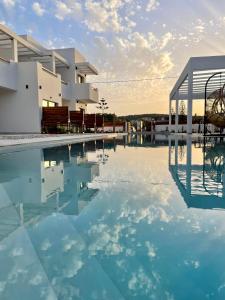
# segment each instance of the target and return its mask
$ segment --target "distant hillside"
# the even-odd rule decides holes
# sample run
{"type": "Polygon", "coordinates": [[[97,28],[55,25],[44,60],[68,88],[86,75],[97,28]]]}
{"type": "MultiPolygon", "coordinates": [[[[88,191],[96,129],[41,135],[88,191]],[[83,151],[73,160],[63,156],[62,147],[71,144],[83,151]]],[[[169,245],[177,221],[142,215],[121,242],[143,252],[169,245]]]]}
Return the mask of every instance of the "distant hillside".
{"type": "Polygon", "coordinates": [[[128,121],[144,120],[148,121],[146,120],[163,120],[161,119],[167,120],[168,118],[168,114],[142,114],[138,115],[134,115],[120,116],[117,118],[122,119],[128,121]]]}
{"type": "MultiPolygon", "coordinates": [[[[169,118],[168,114],[158,114],[154,113],[156,114],[144,114],[136,115],[118,116],[117,118],[124,121],[130,121],[128,122],[135,121],[148,121],[152,120],[157,121],[164,121],[169,120],[169,118]]],[[[193,121],[202,122],[203,120],[203,116],[199,116],[195,115],[194,117],[193,115],[193,121]]],[[[182,118],[186,120],[187,116],[185,115],[180,115],[179,118],[180,121],[182,118]]],[[[172,119],[175,119],[175,115],[174,116],[173,114],[172,119]]]]}

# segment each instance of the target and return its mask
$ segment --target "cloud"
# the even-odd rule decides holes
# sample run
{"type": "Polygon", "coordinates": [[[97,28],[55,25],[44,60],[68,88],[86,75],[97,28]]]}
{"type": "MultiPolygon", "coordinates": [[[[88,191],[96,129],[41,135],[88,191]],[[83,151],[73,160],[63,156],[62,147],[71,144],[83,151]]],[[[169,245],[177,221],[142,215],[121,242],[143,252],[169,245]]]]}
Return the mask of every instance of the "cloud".
{"type": "MultiPolygon", "coordinates": [[[[174,40],[174,36],[169,32],[161,36],[156,36],[153,32],[145,33],[135,31],[125,35],[115,35],[110,39],[103,36],[95,36],[94,43],[93,54],[96,59],[96,65],[100,67],[98,81],[115,80],[137,79],[138,80],[145,78],[166,77],[171,70],[173,69],[174,65],[172,58],[171,52],[169,52],[171,40],[174,40]]],[[[159,81],[140,81],[140,82],[121,84],[119,89],[115,89],[115,85],[99,85],[102,95],[108,99],[117,99],[110,103],[112,111],[118,111],[118,103],[120,103],[120,110],[129,113],[127,110],[127,103],[129,103],[130,112],[135,108],[131,106],[135,106],[136,113],[139,113],[138,108],[145,103],[149,103],[150,99],[154,100],[160,97],[162,98],[162,91],[168,94],[169,92],[169,83],[165,81],[161,82],[161,92],[158,88],[159,81]],[[138,99],[139,107],[133,103],[138,99]]]]}
{"type": "Polygon", "coordinates": [[[89,30],[99,32],[103,32],[108,30],[112,31],[119,32],[123,30],[123,27],[121,23],[121,19],[118,13],[118,11],[123,5],[123,1],[118,0],[110,1],[103,1],[99,2],[91,0],[87,0],[85,6],[85,8],[87,12],[86,20],[84,22],[87,26],[89,30]]]}
{"type": "Polygon", "coordinates": [[[45,9],[43,8],[39,2],[34,2],[32,6],[32,8],[36,15],[41,16],[43,16],[45,12],[45,9]]]}
{"type": "Polygon", "coordinates": [[[55,14],[56,18],[62,21],[63,20],[66,18],[71,18],[76,19],[81,17],[82,15],[82,6],[80,2],[75,0],[65,0],[63,1],[56,1],[55,4],[55,14]]]}
{"type": "Polygon", "coordinates": [[[83,24],[91,31],[100,33],[109,31],[118,33],[128,29],[134,28],[137,24],[132,20],[122,14],[122,8],[127,7],[136,2],[133,0],[102,0],[98,1],[94,0],[79,1],[69,0],[61,0],[53,1],[55,13],[56,18],[60,20],[69,19],[78,19],[83,24]]]}
{"type": "Polygon", "coordinates": [[[158,8],[160,4],[159,1],[155,0],[149,0],[148,5],[147,3],[146,11],[149,12],[154,10],[158,8]]]}
{"type": "Polygon", "coordinates": [[[15,0],[3,0],[2,2],[4,6],[8,9],[9,8],[11,8],[15,6],[16,2],[15,0]]]}

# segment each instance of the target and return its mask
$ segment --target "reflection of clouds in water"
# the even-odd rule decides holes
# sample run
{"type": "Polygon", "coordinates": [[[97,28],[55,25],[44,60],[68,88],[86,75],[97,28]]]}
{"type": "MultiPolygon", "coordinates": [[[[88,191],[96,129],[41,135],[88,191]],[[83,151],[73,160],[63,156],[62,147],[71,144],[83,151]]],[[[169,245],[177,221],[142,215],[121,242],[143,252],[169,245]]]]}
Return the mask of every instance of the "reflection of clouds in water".
{"type": "Polygon", "coordinates": [[[37,273],[39,274],[36,274],[33,278],[29,280],[29,284],[36,286],[41,284],[43,281],[43,275],[41,273],[37,273]]]}
{"type": "Polygon", "coordinates": [[[65,277],[68,278],[72,278],[77,275],[78,271],[81,269],[84,264],[80,259],[79,261],[79,257],[74,257],[72,261],[71,260],[69,266],[67,266],[67,268],[63,270],[62,270],[65,277]]]}
{"type": "Polygon", "coordinates": [[[40,248],[42,251],[46,251],[52,246],[49,240],[47,239],[45,239],[42,244],[40,248]]]}
{"type": "Polygon", "coordinates": [[[53,282],[54,292],[55,290],[56,295],[60,295],[60,297],[56,296],[58,297],[53,298],[49,298],[49,300],[57,300],[62,299],[69,300],[80,299],[80,292],[79,288],[78,288],[71,284],[70,285],[66,284],[61,284],[57,282],[53,282]]]}
{"type": "MultiPolygon", "coordinates": [[[[195,269],[203,269],[203,263],[197,255],[193,257],[186,252],[188,240],[184,242],[175,237],[184,236],[188,238],[193,237],[193,233],[200,233],[204,217],[194,218],[199,215],[188,210],[176,208],[173,202],[177,200],[176,190],[172,191],[171,185],[159,184],[164,181],[165,176],[160,177],[151,170],[151,165],[143,166],[143,171],[140,176],[136,170],[136,176],[128,169],[118,175],[109,167],[109,179],[103,183],[99,180],[91,185],[100,187],[100,192],[79,216],[62,217],[55,213],[49,223],[40,222],[43,226],[38,227],[29,234],[40,259],[57,296],[56,298],[46,285],[45,273],[36,269],[32,271],[26,272],[17,261],[23,260],[23,255],[30,252],[26,248],[22,249],[20,241],[8,248],[7,255],[17,267],[17,272],[12,267],[8,273],[9,278],[1,278],[0,285],[0,292],[6,288],[8,283],[20,283],[20,279],[30,284],[32,288],[39,288],[43,299],[89,299],[109,299],[106,292],[111,291],[111,287],[107,286],[107,291],[103,289],[105,276],[117,286],[118,290],[123,290],[124,298],[146,299],[153,298],[170,300],[174,299],[173,295],[164,289],[169,289],[167,276],[162,268],[169,269],[168,276],[174,280],[173,263],[189,272],[196,272],[195,269]],[[169,251],[179,245],[180,257],[169,251]],[[98,280],[103,282],[102,286],[94,286],[94,292],[92,287],[98,280]],[[88,298],[82,296],[85,289],[89,292],[88,298]],[[111,175],[115,176],[115,180],[111,181],[111,175]],[[83,279],[84,286],[79,285],[83,279]],[[85,282],[86,276],[90,282],[85,282]],[[171,197],[173,191],[175,197],[171,197]],[[94,270],[93,274],[89,270],[94,270]],[[99,268],[95,268],[98,264],[99,268]]],[[[208,228],[213,228],[225,232],[223,227],[216,227],[217,222],[213,223],[208,222],[208,228]]],[[[0,250],[4,250],[5,246],[1,243],[0,250]]],[[[180,269],[183,280],[182,269],[180,269]]],[[[132,163],[131,168],[135,168],[132,163]]]]}
{"type": "Polygon", "coordinates": [[[185,260],[184,263],[184,265],[192,267],[195,269],[198,269],[200,266],[200,262],[197,260],[185,260]]]}
{"type": "Polygon", "coordinates": [[[131,278],[128,282],[128,288],[133,291],[132,295],[134,296],[138,294],[137,293],[140,295],[147,295],[153,288],[154,290],[154,286],[151,279],[150,280],[150,276],[145,273],[142,267],[140,267],[137,272],[132,273],[131,278]]]}
{"type": "Polygon", "coordinates": [[[128,256],[135,256],[135,250],[133,249],[127,248],[125,251],[125,255],[128,256]]]}
{"type": "Polygon", "coordinates": [[[23,248],[19,247],[21,248],[14,248],[11,253],[11,256],[16,257],[16,256],[20,256],[24,255],[24,251],[23,248]]]}
{"type": "Polygon", "coordinates": [[[6,245],[2,244],[0,244],[0,252],[3,251],[7,250],[6,249],[6,245]]]}
{"type": "Polygon", "coordinates": [[[24,278],[25,278],[28,272],[29,271],[23,268],[19,268],[16,264],[12,269],[8,276],[8,282],[12,284],[16,283],[19,277],[21,278],[19,279],[24,278]]]}
{"type": "Polygon", "coordinates": [[[6,282],[4,281],[0,281],[0,293],[3,292],[6,286],[6,282]]]}
{"type": "Polygon", "coordinates": [[[154,258],[156,255],[156,250],[155,246],[148,241],[145,243],[146,248],[147,246],[148,252],[147,253],[150,258],[154,258]]]}
{"type": "Polygon", "coordinates": [[[72,236],[67,236],[69,235],[65,236],[62,240],[63,246],[63,251],[66,252],[70,251],[71,250],[78,252],[78,251],[80,252],[85,248],[85,244],[84,243],[81,239],[77,240],[72,236]]]}
{"type": "Polygon", "coordinates": [[[88,247],[90,255],[96,255],[98,251],[105,251],[106,256],[107,255],[117,255],[123,251],[123,247],[119,244],[120,233],[123,227],[119,225],[120,224],[114,226],[110,226],[106,224],[98,224],[92,226],[88,233],[91,239],[91,241],[89,247],[88,247]]]}

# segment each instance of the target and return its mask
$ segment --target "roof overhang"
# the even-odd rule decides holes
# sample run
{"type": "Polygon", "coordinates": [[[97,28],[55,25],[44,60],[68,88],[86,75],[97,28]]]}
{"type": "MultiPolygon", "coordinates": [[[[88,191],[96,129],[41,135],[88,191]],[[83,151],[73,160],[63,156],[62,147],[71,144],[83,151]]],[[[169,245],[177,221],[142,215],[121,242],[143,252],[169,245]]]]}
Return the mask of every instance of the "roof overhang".
{"type": "Polygon", "coordinates": [[[54,56],[55,58],[56,66],[59,67],[69,67],[69,64],[67,60],[57,52],[53,50],[47,50],[50,55],[50,56],[54,56]]]}
{"type": "Polygon", "coordinates": [[[17,35],[12,31],[8,28],[1,24],[0,25],[0,46],[4,48],[8,48],[11,46],[11,42],[13,39],[17,40],[18,44],[18,51],[19,55],[28,54],[44,55],[43,54],[43,52],[39,49],[33,45],[31,44],[21,37],[17,35]]]}
{"type": "Polygon", "coordinates": [[[6,49],[11,47],[13,39],[17,40],[18,46],[18,53],[19,61],[25,62],[26,61],[37,61],[41,63],[47,63],[51,61],[51,58],[54,54],[56,66],[59,67],[69,67],[69,64],[67,60],[58,53],[56,51],[44,49],[40,49],[22,37],[17,35],[12,31],[6,27],[4,25],[0,24],[0,47],[6,49]]]}
{"type": "Polygon", "coordinates": [[[98,75],[98,71],[97,70],[93,65],[88,62],[84,62],[80,63],[76,63],[75,65],[77,71],[78,70],[79,73],[86,75],[98,75]]]}

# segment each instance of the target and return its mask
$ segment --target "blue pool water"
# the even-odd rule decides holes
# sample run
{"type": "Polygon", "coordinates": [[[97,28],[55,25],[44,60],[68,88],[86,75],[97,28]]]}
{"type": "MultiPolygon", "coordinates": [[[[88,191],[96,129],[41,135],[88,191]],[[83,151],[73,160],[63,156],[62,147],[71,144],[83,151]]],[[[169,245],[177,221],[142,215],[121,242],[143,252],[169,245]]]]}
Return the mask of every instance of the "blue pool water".
{"type": "Polygon", "coordinates": [[[51,148],[19,150],[6,154],[0,153],[0,299],[23,299],[69,300],[76,299],[94,300],[155,299],[160,300],[225,299],[225,179],[224,170],[225,142],[214,139],[206,140],[185,138],[177,139],[162,136],[137,136],[117,139],[84,143],[51,148]]]}

